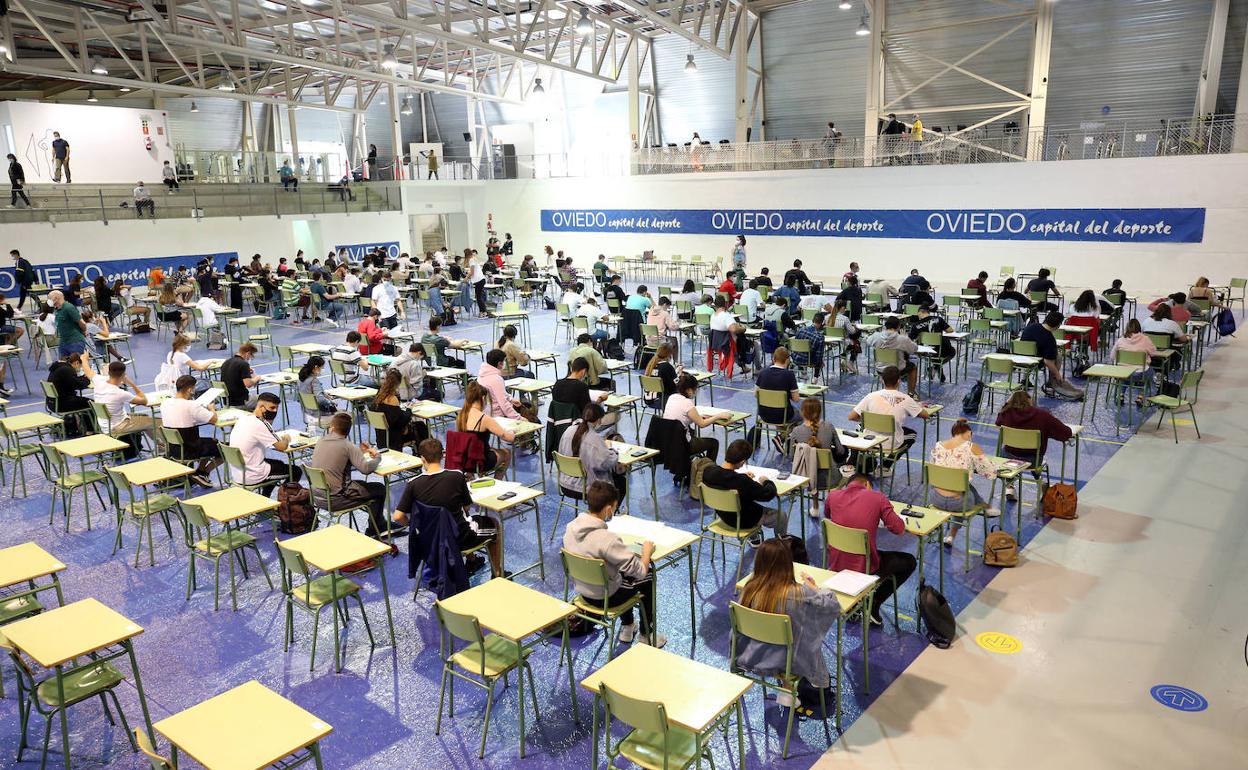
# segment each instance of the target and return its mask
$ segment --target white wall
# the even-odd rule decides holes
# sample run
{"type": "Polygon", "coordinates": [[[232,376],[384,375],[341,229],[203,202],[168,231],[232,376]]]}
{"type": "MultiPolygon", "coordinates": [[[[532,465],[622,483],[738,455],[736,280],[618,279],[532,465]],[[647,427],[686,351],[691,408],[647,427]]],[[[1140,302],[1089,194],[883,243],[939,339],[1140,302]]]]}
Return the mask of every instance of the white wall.
{"type": "Polygon", "coordinates": [[[0,124],[10,125],[15,146],[12,150],[22,163],[29,183],[52,181],[51,143],[53,130],[70,144],[70,165],[74,182],[108,183],[119,182],[130,184],[142,179],[152,186],[160,183],[163,160],[174,161],[173,145],[168,126],[167,114],[161,110],[115,107],[87,104],[69,104],[17,101],[0,104],[0,124]],[[143,120],[147,121],[148,135],[143,133],[143,120]],[[147,150],[146,141],[150,139],[152,147],[147,150]]]}
{"type": "Polygon", "coordinates": [[[1112,278],[1123,278],[1129,290],[1143,293],[1182,290],[1201,273],[1217,281],[1248,274],[1248,154],[1205,157],[823,170],[619,178],[497,181],[483,184],[481,210],[493,213],[497,229],[514,233],[517,252],[538,254],[547,243],[588,267],[597,255],[634,255],[651,248],[659,255],[675,254],[729,257],[732,238],[716,236],[545,233],[540,230],[541,208],[784,209],[1073,208],[1207,207],[1204,242],[1192,244],[1127,244],[804,237],[750,237],[747,251],[751,272],[765,265],[775,272],[800,257],[813,277],[839,277],[852,259],[861,263],[864,276],[900,279],[916,266],[941,287],[960,286],[982,268],[994,276],[1003,263],[1025,272],[1041,265],[1056,266],[1061,286],[1104,288],[1112,278]]]}

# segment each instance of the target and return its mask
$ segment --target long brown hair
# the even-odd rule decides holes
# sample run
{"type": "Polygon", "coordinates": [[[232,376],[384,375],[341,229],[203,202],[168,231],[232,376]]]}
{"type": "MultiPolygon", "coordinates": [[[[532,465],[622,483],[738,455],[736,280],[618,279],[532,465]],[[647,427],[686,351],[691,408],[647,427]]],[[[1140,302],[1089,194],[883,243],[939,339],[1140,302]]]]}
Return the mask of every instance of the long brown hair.
{"type": "Polygon", "coordinates": [[[1005,403],[1002,408],[1002,413],[1012,410],[1024,410],[1032,407],[1033,403],[1029,394],[1024,389],[1013,393],[1005,403]]]}
{"type": "Polygon", "coordinates": [[[488,392],[477,382],[472,380],[464,391],[464,401],[456,420],[456,428],[459,432],[468,430],[467,425],[468,415],[474,404],[484,411],[484,403],[488,392]]]}
{"type": "Polygon", "coordinates": [[[583,409],[581,420],[576,426],[572,437],[571,448],[573,456],[579,456],[582,441],[585,435],[590,429],[592,424],[602,420],[605,415],[605,411],[602,406],[596,403],[590,403],[583,409]]]}
{"type": "Polygon", "coordinates": [[[668,343],[661,343],[648,363],[645,372],[645,376],[653,376],[658,364],[666,361],[670,361],[672,354],[672,346],[668,343]]]}
{"type": "Polygon", "coordinates": [[[380,407],[391,397],[397,398],[398,389],[402,381],[402,375],[397,369],[390,369],[386,373],[379,386],[379,390],[374,399],[373,403],[374,407],[380,407]]]}
{"type": "Polygon", "coordinates": [[[753,575],[742,592],[741,604],[752,609],[772,613],[785,613],[788,598],[800,589],[795,579],[793,561],[789,546],[783,541],[775,538],[764,541],[757,549],[753,569],[753,575]]]}

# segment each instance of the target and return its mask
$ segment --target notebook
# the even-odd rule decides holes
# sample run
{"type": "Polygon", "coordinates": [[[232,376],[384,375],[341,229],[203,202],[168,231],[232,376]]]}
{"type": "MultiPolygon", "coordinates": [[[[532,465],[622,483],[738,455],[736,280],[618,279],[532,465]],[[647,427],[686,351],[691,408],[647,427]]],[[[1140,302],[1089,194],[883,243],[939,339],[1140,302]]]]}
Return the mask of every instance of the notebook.
{"type": "Polygon", "coordinates": [[[210,388],[195,399],[195,403],[201,406],[207,406],[215,402],[226,393],[224,390],[219,388],[210,388]]]}
{"type": "Polygon", "coordinates": [[[824,582],[823,586],[839,593],[851,596],[856,596],[872,585],[879,579],[874,576],[850,570],[842,570],[824,582]]]}

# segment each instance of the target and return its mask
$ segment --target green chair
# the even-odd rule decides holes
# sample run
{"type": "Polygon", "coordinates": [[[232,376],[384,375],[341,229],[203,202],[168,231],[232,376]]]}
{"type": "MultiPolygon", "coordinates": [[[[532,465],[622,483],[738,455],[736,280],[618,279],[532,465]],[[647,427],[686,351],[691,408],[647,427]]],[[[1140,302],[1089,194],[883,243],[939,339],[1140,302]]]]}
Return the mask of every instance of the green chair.
{"type": "Polygon", "coordinates": [[[793,354],[790,360],[794,369],[807,378],[819,375],[815,363],[815,357],[811,340],[798,337],[791,337],[788,341],[789,351],[793,354]]]}
{"type": "Polygon", "coordinates": [[[487,699],[478,758],[483,758],[494,700],[496,683],[515,669],[518,673],[520,756],[525,757],[524,673],[528,673],[530,694],[535,718],[540,720],[540,711],[537,705],[532,671],[527,659],[533,650],[523,648],[521,644],[494,634],[484,635],[475,616],[459,614],[445,608],[441,602],[436,602],[435,609],[441,630],[440,650],[443,661],[435,735],[440,734],[443,706],[449,683],[450,697],[449,716],[454,719],[454,679],[458,678],[486,691],[487,699]],[[462,649],[455,651],[455,639],[467,643],[462,649]]]}
{"type": "Polygon", "coordinates": [[[810,323],[819,312],[821,312],[819,308],[801,308],[801,317],[803,322],[810,323]]]}
{"type": "Polygon", "coordinates": [[[966,557],[964,561],[964,571],[969,571],[971,566],[970,551],[970,521],[978,515],[983,521],[984,537],[988,535],[988,528],[985,505],[979,504],[968,507],[970,499],[970,475],[969,470],[926,463],[923,467],[924,485],[924,506],[929,506],[930,491],[933,487],[961,494],[962,511],[952,512],[951,516],[962,528],[965,535],[965,543],[966,557]]]}
{"type": "Polygon", "coordinates": [[[262,351],[267,344],[271,344],[272,338],[268,325],[268,318],[263,316],[252,316],[247,319],[247,341],[257,345],[262,351]]]}
{"type": "Polygon", "coordinates": [[[739,552],[736,580],[740,580],[746,541],[761,531],[761,523],[747,529],[727,523],[721,516],[726,513],[735,515],[739,522],[742,510],[739,494],[736,490],[721,490],[710,487],[703,483],[700,487],[700,518],[701,538],[699,542],[695,580],[700,569],[701,546],[704,539],[713,541],[711,548],[711,559],[713,564],[714,556],[714,541],[720,544],[721,557],[726,561],[726,545],[733,542],[738,546],[739,552]],[[707,524],[707,509],[713,512],[712,520],[707,524]]]}
{"type": "Polygon", "coordinates": [[[934,374],[940,376],[943,383],[944,379],[944,367],[956,358],[944,359],[943,354],[944,337],[942,332],[920,332],[919,344],[930,347],[937,352],[923,357],[928,369],[929,393],[930,397],[930,384],[934,374]]]}
{"type": "Polygon", "coordinates": [[[189,467],[195,466],[196,458],[187,458],[185,454],[185,445],[180,432],[176,429],[165,427],[162,423],[158,428],[165,446],[164,457],[189,467]]]}
{"type": "MultiPolygon", "coordinates": [[[[114,555],[123,546],[123,526],[127,518],[135,523],[138,538],[136,542],[135,567],[139,567],[139,562],[145,530],[147,536],[150,566],[154,566],[154,546],[151,522],[153,517],[160,516],[170,539],[173,535],[168,513],[176,508],[179,500],[166,493],[150,494],[146,486],[142,487],[141,498],[136,495],[133,487],[122,473],[110,466],[106,471],[112,486],[114,498],[117,502],[117,529],[113,551],[114,555]],[[120,504],[120,492],[124,488],[129,503],[120,504]]],[[[184,483],[189,490],[189,482],[184,483]]]]}
{"type": "Polygon", "coordinates": [[[82,418],[90,419],[92,413],[90,408],[86,408],[73,410],[63,410],[59,402],[59,396],[53,384],[47,381],[40,382],[45,397],[52,405],[52,413],[66,420],[82,418]]]}
{"type": "MultiPolygon", "coordinates": [[[[23,442],[19,434],[8,430],[0,425],[0,438],[3,442],[3,459],[12,463],[13,467],[10,495],[15,497],[16,485],[20,478],[23,491],[22,498],[27,497],[27,490],[24,466],[24,459],[29,456],[35,456],[38,461],[43,463],[39,443],[23,442]]],[[[3,469],[3,463],[0,461],[0,473],[3,469]]]]}
{"type": "Polygon", "coordinates": [[[575,338],[584,333],[589,333],[589,321],[588,317],[578,315],[570,317],[571,331],[571,336],[575,338]]]}
{"type": "Polygon", "coordinates": [[[363,511],[367,518],[370,514],[370,507],[368,501],[336,509],[333,505],[332,490],[324,470],[304,465],[303,469],[307,476],[311,493],[311,502],[315,509],[323,511],[325,515],[320,520],[326,525],[338,524],[345,515],[351,528],[358,529],[358,525],[355,516],[356,511],[363,511]]]}
{"type": "MultiPolygon", "coordinates": [[[[792,673],[792,663],[794,643],[791,620],[788,615],[765,612],[749,608],[736,602],[730,602],[729,608],[732,631],[730,646],[730,671],[746,677],[762,687],[765,694],[768,688],[789,694],[796,702],[798,695],[798,679],[792,673]],[[786,648],[784,672],[777,677],[780,684],[774,684],[765,676],[753,675],[737,665],[737,640],[740,635],[759,642],[786,648]]],[[[796,708],[790,706],[786,728],[782,758],[787,759],[791,734],[796,708]]],[[[820,711],[824,716],[825,733],[827,730],[825,697],[823,688],[819,688],[820,711]]]]}
{"type": "Polygon", "coordinates": [[[991,324],[993,319],[987,317],[987,310],[1000,310],[996,308],[985,309],[984,317],[971,319],[968,325],[970,336],[965,340],[972,356],[977,349],[985,349],[989,352],[995,351],[998,346],[998,340],[995,335],[991,324]]]}
{"type": "Polygon", "coordinates": [[[1194,408],[1197,402],[1199,385],[1203,377],[1204,369],[1184,373],[1180,382],[1180,392],[1179,396],[1155,395],[1148,398],[1146,401],[1159,409],[1159,420],[1156,428],[1159,429],[1162,421],[1167,413],[1169,413],[1176,445],[1178,443],[1177,424],[1175,418],[1175,412],[1186,411],[1190,412],[1197,439],[1201,438],[1194,408]]]}
{"type": "MultiPolygon", "coordinates": [[[[863,412],[862,417],[862,424],[864,429],[871,432],[891,437],[896,435],[896,421],[894,415],[870,412],[863,412]]],[[[893,467],[893,474],[889,478],[889,496],[893,492],[895,473],[895,466],[901,459],[905,458],[907,485],[911,484],[911,478],[909,457],[911,446],[899,446],[886,450],[882,444],[878,451],[881,462],[891,463],[893,467]]]]}
{"type": "Polygon", "coordinates": [[[345,366],[345,362],[331,357],[328,362],[330,368],[332,385],[336,387],[342,385],[346,385],[348,376],[345,366]]]}
{"type": "Polygon", "coordinates": [[[564,303],[556,303],[556,326],[555,341],[558,342],[558,334],[561,329],[566,333],[570,343],[572,340],[572,318],[570,306],[564,303]]]}
{"type": "MultiPolygon", "coordinates": [[[[1020,470],[1017,475],[1016,531],[1019,540],[1021,543],[1021,517],[1023,494],[1022,473],[1026,472],[1041,473],[1045,474],[1045,488],[1051,483],[1050,469],[1041,452],[1043,440],[1041,431],[1034,429],[1022,429],[1000,426],[995,454],[1002,457],[1003,447],[1025,450],[1032,453],[1031,461],[1027,467],[1020,470]]],[[[1037,492],[1037,516],[1041,510],[1044,488],[1039,488],[1037,492]]],[[[1004,498],[1009,485],[1007,479],[1002,479],[1003,485],[1002,493],[1004,498]]],[[[1002,512],[1005,508],[1003,503],[1002,512]]]]}
{"type": "Polygon", "coordinates": [[[301,367],[295,364],[294,353],[291,345],[274,345],[275,349],[277,353],[279,370],[281,372],[298,373],[301,367]]]}
{"type": "MultiPolygon", "coordinates": [[[[715,725],[701,736],[669,721],[665,706],[660,702],[642,700],[625,695],[602,683],[599,694],[604,703],[606,744],[608,757],[608,769],[615,767],[614,759],[621,756],[645,770],[682,770],[706,758],[714,769],[713,755],[702,739],[714,729],[715,725]],[[610,725],[613,717],[634,729],[612,746],[610,725]]],[[[743,727],[738,722],[739,738],[743,727]]],[[[598,749],[595,744],[595,764],[598,749]]]]}
{"type": "Polygon", "coordinates": [[[144,754],[150,765],[151,770],[175,770],[173,763],[170,759],[158,754],[149,737],[140,728],[136,728],[132,731],[139,751],[144,754]]]}
{"type": "Polygon", "coordinates": [[[219,594],[220,562],[223,557],[228,561],[230,570],[230,587],[232,607],[237,612],[237,586],[235,568],[235,555],[243,570],[244,578],[248,577],[245,549],[249,548],[253,551],[271,590],[273,585],[257,545],[256,537],[240,530],[227,528],[218,534],[212,534],[212,523],[201,506],[178,500],[183,519],[185,540],[190,556],[186,596],[187,601],[197,588],[196,573],[196,559],[211,561],[214,565],[214,611],[219,610],[219,594]]]}
{"type": "Polygon", "coordinates": [[[1224,300],[1224,304],[1228,309],[1232,309],[1237,302],[1241,309],[1241,320],[1243,317],[1245,304],[1248,297],[1248,278],[1231,278],[1229,284],[1230,290],[1224,300]],[[1234,293],[1238,290],[1238,294],[1234,293]]]}
{"type": "Polygon", "coordinates": [[[220,468],[223,475],[221,481],[233,487],[240,487],[249,491],[258,491],[272,484],[265,479],[254,481],[248,481],[246,464],[241,450],[219,441],[218,447],[224,461],[220,468]],[[230,471],[237,471],[243,482],[234,481],[234,474],[230,471]]]}
{"type": "Polygon", "coordinates": [[[1025,389],[1023,383],[1014,379],[1015,366],[1011,359],[986,358],[982,360],[984,365],[984,375],[983,380],[985,392],[988,396],[988,412],[993,414],[995,397],[999,392],[1007,400],[1012,393],[1025,389]],[[998,379],[1003,374],[1005,379],[998,379]]]}
{"type": "Polygon", "coordinates": [[[653,393],[658,394],[658,398],[651,406],[660,417],[666,402],[664,386],[662,379],[656,375],[650,375],[640,374],[639,379],[640,387],[643,393],[653,393]]]}
{"type": "MultiPolygon", "coordinates": [[[[613,606],[609,604],[610,595],[609,582],[605,564],[602,560],[579,556],[561,548],[561,558],[565,572],[564,589],[564,601],[571,601],[578,610],[577,616],[605,630],[608,661],[613,658],[617,629],[620,617],[634,608],[648,616],[648,609],[641,600],[641,595],[637,594],[619,604],[613,606]],[[569,599],[571,581],[601,588],[602,599],[591,599],[578,594],[575,599],[569,599]]],[[[596,651],[591,662],[596,659],[596,651]]]]}
{"type": "MultiPolygon", "coordinates": [[[[8,623],[40,613],[44,608],[32,591],[15,597],[7,597],[0,601],[0,655],[7,655],[14,651],[13,647],[3,632],[3,626],[8,623]]],[[[0,670],[0,699],[4,698],[3,679],[3,674],[0,670]]]]}
{"type": "Polygon", "coordinates": [[[379,447],[383,451],[389,447],[389,426],[384,413],[375,411],[371,409],[365,409],[364,412],[368,423],[374,432],[375,446],[379,447]],[[380,437],[384,435],[385,441],[380,437]]]}
{"type": "Polygon", "coordinates": [[[130,733],[129,725],[114,691],[124,680],[124,676],[110,663],[88,661],[76,666],[72,660],[68,667],[58,674],[54,673],[38,681],[31,668],[16,650],[11,650],[9,654],[17,672],[20,731],[16,762],[20,763],[27,746],[27,729],[34,711],[44,718],[45,726],[40,768],[46,767],[53,718],[75,705],[99,697],[109,724],[115,724],[106,699],[111,698],[133,750],[138,750],[130,733]]]}
{"type": "MultiPolygon", "coordinates": [[[[870,544],[867,531],[843,526],[825,518],[821,520],[825,560],[829,548],[859,556],[869,561],[871,556],[870,544]]],[[[891,576],[887,578],[892,582],[893,593],[894,627],[895,631],[899,629],[899,617],[897,593],[898,586],[895,577],[891,576]]],[[[858,606],[861,613],[870,613],[873,608],[873,597],[858,606]]]]}
{"type": "Polygon", "coordinates": [[[588,479],[582,463],[579,458],[564,455],[554,450],[553,455],[557,472],[579,480],[581,489],[577,490],[565,490],[562,484],[556,479],[560,495],[559,503],[556,509],[556,517],[553,524],[549,541],[552,541],[557,531],[562,512],[565,506],[573,508],[573,518],[580,513],[581,503],[588,487],[588,479]],[[580,498],[569,495],[569,491],[579,494],[580,498]]]}
{"type": "Polygon", "coordinates": [[[39,444],[38,449],[42,451],[49,472],[48,476],[53,485],[53,492],[50,497],[49,525],[53,524],[58,498],[62,501],[65,529],[68,533],[73,501],[73,492],[81,488],[83,491],[84,507],[88,531],[91,527],[87,488],[94,490],[102,509],[107,508],[98,489],[101,484],[107,488],[108,481],[107,476],[103,470],[86,470],[71,472],[65,457],[56,447],[48,444],[39,444]]]}
{"type": "Polygon", "coordinates": [[[756,442],[753,449],[757,450],[764,434],[779,436],[781,440],[787,442],[792,425],[782,418],[780,422],[772,422],[763,418],[761,412],[762,408],[780,409],[782,415],[790,405],[788,392],[755,388],[754,392],[756,399],[756,425],[758,429],[755,433],[756,442]]]}
{"type": "Polygon", "coordinates": [[[1015,355],[1022,355],[1036,357],[1038,353],[1037,343],[1033,341],[1013,340],[1010,345],[1011,353],[1015,355]]]}
{"type": "Polygon", "coordinates": [[[329,606],[333,615],[334,627],[335,665],[340,670],[341,648],[342,644],[339,621],[345,626],[350,619],[345,600],[354,598],[359,607],[372,648],[376,646],[374,638],[363,603],[359,596],[362,587],[353,581],[336,573],[310,578],[307,564],[300,552],[288,548],[280,541],[275,542],[282,565],[282,587],[285,600],[284,650],[288,650],[294,639],[294,611],[296,607],[313,617],[312,642],[309,670],[314,670],[320,614],[323,609],[329,606]],[[294,583],[296,574],[303,580],[299,584],[294,583]]]}
{"type": "Polygon", "coordinates": [[[871,350],[874,361],[872,368],[872,390],[880,388],[880,369],[889,366],[894,366],[900,369],[904,368],[904,359],[901,351],[893,348],[872,347],[871,350]]]}

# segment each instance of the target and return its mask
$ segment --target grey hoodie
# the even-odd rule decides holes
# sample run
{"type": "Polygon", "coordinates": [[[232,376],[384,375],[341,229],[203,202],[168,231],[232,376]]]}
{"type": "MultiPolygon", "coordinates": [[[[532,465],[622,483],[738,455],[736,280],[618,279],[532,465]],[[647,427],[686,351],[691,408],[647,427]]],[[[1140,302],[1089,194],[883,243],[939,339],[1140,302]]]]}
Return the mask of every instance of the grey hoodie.
{"type": "MultiPolygon", "coordinates": [[[[563,547],[571,553],[582,557],[599,559],[605,562],[608,576],[608,595],[614,594],[620,587],[624,576],[637,581],[647,575],[639,556],[627,547],[621,538],[608,530],[606,522],[588,513],[581,513],[569,523],[565,531],[563,547]]],[[[588,599],[603,599],[602,588],[584,584],[574,580],[573,584],[578,594],[588,599]]]]}

